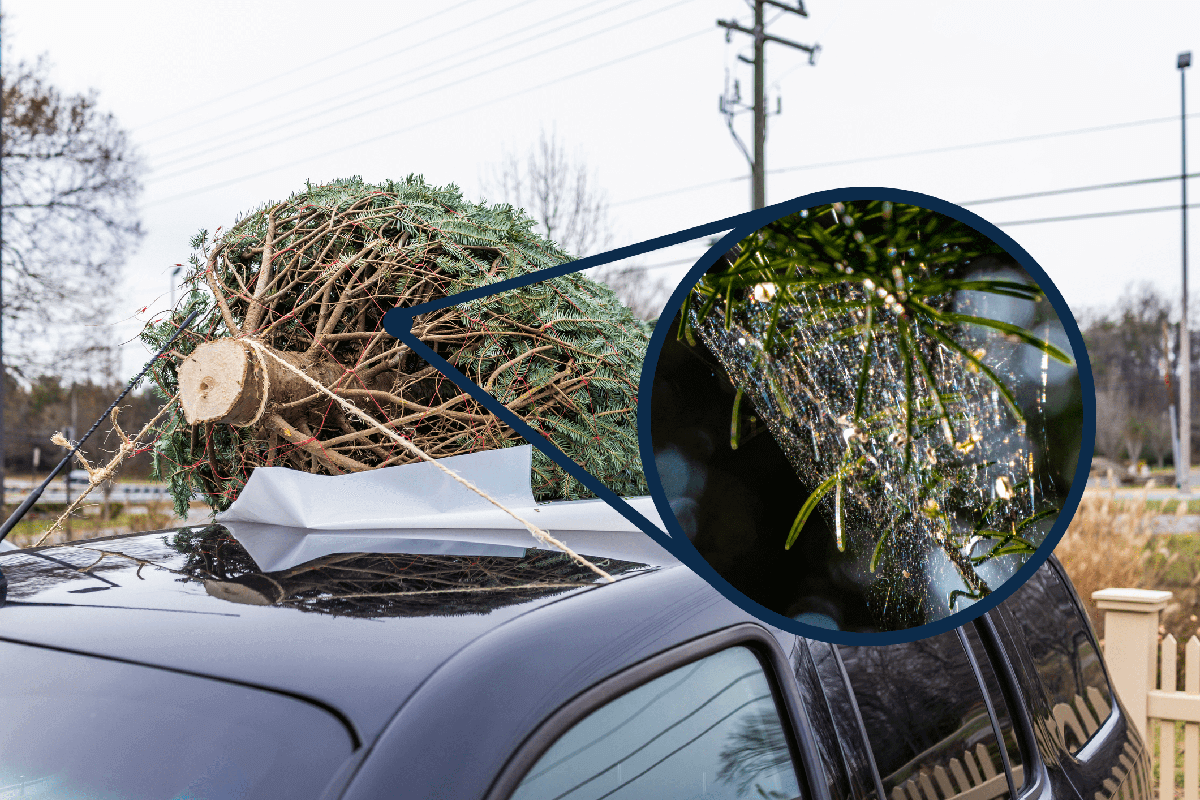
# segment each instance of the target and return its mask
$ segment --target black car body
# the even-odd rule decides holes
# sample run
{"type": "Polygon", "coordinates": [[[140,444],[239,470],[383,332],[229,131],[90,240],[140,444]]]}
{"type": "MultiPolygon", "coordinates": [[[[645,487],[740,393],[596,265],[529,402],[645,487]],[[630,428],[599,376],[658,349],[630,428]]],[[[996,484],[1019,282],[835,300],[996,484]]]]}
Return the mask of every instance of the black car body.
{"type": "Polygon", "coordinates": [[[529,570],[506,585],[505,560],[335,555],[282,573],[260,574],[235,540],[214,528],[190,552],[160,532],[0,554],[10,584],[8,604],[0,609],[0,797],[115,797],[394,798],[803,797],[815,800],[988,800],[995,797],[1149,800],[1145,747],[1110,689],[1099,647],[1065,575],[1053,559],[1011,598],[969,626],[916,643],[850,648],[801,638],[759,623],[682,565],[609,564],[618,579],[610,585],[568,574],[561,558],[530,550],[529,570]],[[401,574],[414,570],[438,591],[414,591],[401,574]]]}

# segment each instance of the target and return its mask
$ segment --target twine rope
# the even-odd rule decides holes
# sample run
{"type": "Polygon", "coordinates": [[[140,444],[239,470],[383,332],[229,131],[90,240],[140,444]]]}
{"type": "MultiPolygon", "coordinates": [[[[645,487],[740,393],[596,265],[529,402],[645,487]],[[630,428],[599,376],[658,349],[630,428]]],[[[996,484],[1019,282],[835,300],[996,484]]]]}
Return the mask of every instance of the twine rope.
{"type": "MultiPolygon", "coordinates": [[[[54,523],[46,530],[32,547],[40,546],[53,532],[59,529],[70,515],[75,512],[92,490],[115,475],[122,461],[137,448],[139,442],[179,399],[178,393],[167,402],[153,419],[149,422],[132,438],[126,435],[117,422],[118,409],[114,407],[111,417],[114,429],[122,441],[113,457],[104,467],[94,468],[87,460],[81,451],[77,453],[76,457],[89,474],[89,484],[54,523]]],[[[51,438],[52,443],[70,449],[74,445],[57,431],[51,438]]]]}
{"type": "Polygon", "coordinates": [[[255,425],[261,420],[267,408],[270,389],[270,384],[269,373],[265,359],[262,353],[259,349],[253,349],[257,361],[261,372],[261,391],[262,397],[259,406],[255,415],[247,425],[255,425]]]}
{"type": "Polygon", "coordinates": [[[249,338],[241,340],[254,349],[259,356],[270,356],[286,369],[298,376],[314,389],[330,398],[346,411],[357,417],[400,445],[419,458],[433,464],[448,476],[489,502],[523,525],[537,541],[561,551],[582,566],[586,567],[608,582],[616,581],[611,575],[571,549],[544,530],[527,521],[484,490],[456,473],[426,453],[414,443],[391,430],[357,407],[340,397],[298,368],[272,352],[260,342],[249,338]]]}

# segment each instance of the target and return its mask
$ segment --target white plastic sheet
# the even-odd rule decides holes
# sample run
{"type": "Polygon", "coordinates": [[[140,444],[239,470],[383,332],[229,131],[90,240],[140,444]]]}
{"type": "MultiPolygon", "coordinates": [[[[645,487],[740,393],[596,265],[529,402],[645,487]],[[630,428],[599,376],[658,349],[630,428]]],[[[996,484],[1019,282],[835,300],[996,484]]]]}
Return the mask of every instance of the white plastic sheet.
{"type": "MultiPolygon", "coordinates": [[[[526,548],[541,546],[520,522],[429,463],[418,463],[338,476],[320,476],[280,467],[258,467],[231,508],[216,517],[240,541],[263,571],[283,570],[325,555],[355,552],[462,555],[522,555],[526,548]]],[[[675,558],[601,499],[536,504],[530,487],[531,445],[453,456],[439,462],[488,493],[513,512],[548,532],[578,553],[658,565],[675,563],[675,558]]],[[[664,527],[649,496],[626,501],[660,529],[664,527]]]]}

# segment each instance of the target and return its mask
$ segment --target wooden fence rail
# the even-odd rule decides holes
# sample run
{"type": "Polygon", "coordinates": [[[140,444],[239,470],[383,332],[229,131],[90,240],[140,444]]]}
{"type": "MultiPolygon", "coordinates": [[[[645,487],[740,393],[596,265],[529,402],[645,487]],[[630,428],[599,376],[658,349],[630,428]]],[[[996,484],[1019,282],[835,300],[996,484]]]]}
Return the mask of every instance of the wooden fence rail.
{"type": "Polygon", "coordinates": [[[1171,635],[1159,637],[1159,617],[1172,593],[1129,589],[1105,589],[1092,594],[1097,606],[1105,612],[1105,655],[1116,692],[1121,697],[1133,722],[1149,745],[1152,740],[1148,734],[1157,729],[1159,741],[1158,753],[1149,753],[1158,773],[1158,800],[1200,800],[1200,638],[1193,635],[1184,647],[1184,664],[1182,686],[1178,678],[1179,642],[1171,635]],[[1176,727],[1181,722],[1183,726],[1182,776],[1178,774],[1176,727]]]}
{"type": "Polygon", "coordinates": [[[1160,746],[1158,755],[1160,780],[1159,800],[1173,800],[1176,796],[1176,722],[1184,721],[1183,758],[1183,800],[1197,800],[1200,795],[1200,638],[1193,635],[1184,648],[1184,665],[1182,687],[1177,682],[1177,667],[1178,643],[1171,634],[1162,638],[1159,686],[1148,691],[1147,712],[1149,719],[1156,720],[1160,733],[1160,746]]]}

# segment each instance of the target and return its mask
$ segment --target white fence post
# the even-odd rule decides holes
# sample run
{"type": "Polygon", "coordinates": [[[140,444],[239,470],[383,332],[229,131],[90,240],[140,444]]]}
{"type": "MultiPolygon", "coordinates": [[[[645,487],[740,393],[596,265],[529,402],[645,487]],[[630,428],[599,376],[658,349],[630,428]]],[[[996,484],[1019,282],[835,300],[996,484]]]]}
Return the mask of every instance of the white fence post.
{"type": "Polygon", "coordinates": [[[1157,688],[1159,614],[1173,596],[1171,592],[1140,589],[1110,588],[1093,592],[1092,597],[1098,608],[1105,612],[1105,655],[1115,690],[1122,700],[1143,741],[1148,741],[1148,692],[1157,688]]]}

